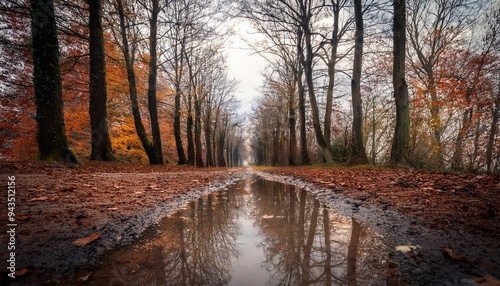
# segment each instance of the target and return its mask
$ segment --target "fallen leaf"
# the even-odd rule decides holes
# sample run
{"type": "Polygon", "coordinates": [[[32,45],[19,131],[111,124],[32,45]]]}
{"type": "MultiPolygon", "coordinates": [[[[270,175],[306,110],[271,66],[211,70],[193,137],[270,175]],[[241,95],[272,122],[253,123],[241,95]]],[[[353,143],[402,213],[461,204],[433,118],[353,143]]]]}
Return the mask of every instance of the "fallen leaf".
{"type": "Polygon", "coordinates": [[[500,281],[493,277],[488,275],[485,275],[485,276],[477,278],[474,279],[475,282],[478,283],[483,286],[500,286],[500,281]]]}
{"type": "Polygon", "coordinates": [[[418,247],[417,246],[407,245],[409,246],[401,245],[400,246],[396,246],[396,251],[399,251],[403,253],[407,253],[412,251],[417,250],[418,247]]]}
{"type": "Polygon", "coordinates": [[[72,242],[73,245],[78,246],[84,246],[99,238],[100,236],[100,234],[95,233],[90,236],[78,239],[72,242]]]}
{"type": "Polygon", "coordinates": [[[446,247],[447,248],[443,248],[443,253],[452,259],[457,260],[466,260],[466,257],[462,255],[458,255],[454,254],[452,250],[451,249],[446,247]]]}
{"type": "Polygon", "coordinates": [[[15,277],[18,277],[23,276],[29,273],[30,271],[29,269],[25,268],[23,269],[17,270],[15,273],[15,277]]]}
{"type": "Polygon", "coordinates": [[[25,215],[23,216],[16,216],[17,221],[18,220],[25,221],[31,218],[29,217],[31,216],[25,215]]]}
{"type": "Polygon", "coordinates": [[[82,276],[78,279],[81,279],[79,280],[85,282],[89,280],[89,278],[92,274],[93,273],[89,273],[89,274],[82,276]]]}
{"type": "Polygon", "coordinates": [[[28,201],[30,202],[39,201],[43,201],[48,200],[48,197],[44,196],[41,197],[33,198],[28,201]]]}

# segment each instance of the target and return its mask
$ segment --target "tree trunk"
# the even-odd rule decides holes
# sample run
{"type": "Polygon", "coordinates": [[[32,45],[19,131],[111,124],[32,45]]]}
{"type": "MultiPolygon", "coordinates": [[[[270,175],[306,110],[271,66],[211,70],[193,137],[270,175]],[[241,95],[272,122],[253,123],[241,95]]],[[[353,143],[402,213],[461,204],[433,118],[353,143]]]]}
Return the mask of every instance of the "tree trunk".
{"type": "MultiPolygon", "coordinates": [[[[462,117],[462,121],[461,126],[459,129],[458,134],[455,140],[454,144],[455,149],[453,155],[451,168],[454,170],[463,170],[463,142],[469,130],[469,128],[472,118],[473,109],[474,108],[470,107],[463,111],[462,117]]],[[[470,100],[471,96],[470,91],[468,91],[466,97],[466,103],[470,105],[470,100]]]]}
{"type": "Polygon", "coordinates": [[[89,38],[90,60],[90,71],[89,80],[90,102],[89,108],[91,131],[91,139],[92,143],[91,160],[106,161],[116,161],[110,138],[107,111],[106,69],[103,34],[102,21],[102,0],[89,0],[89,38]]]}
{"type": "Polygon", "coordinates": [[[302,80],[302,69],[303,68],[299,67],[299,71],[297,83],[298,87],[299,109],[300,131],[300,141],[301,163],[303,165],[310,165],[310,160],[308,155],[307,138],[306,122],[305,101],[305,91],[302,80]]]}
{"type": "Polygon", "coordinates": [[[295,88],[290,88],[289,97],[289,130],[290,134],[289,149],[289,156],[288,163],[291,167],[296,165],[296,161],[295,159],[297,155],[296,152],[297,145],[296,144],[297,139],[296,136],[296,126],[295,103],[294,99],[295,95],[295,88]]]}
{"type": "Polygon", "coordinates": [[[39,160],[63,162],[79,163],[73,153],[69,148],[65,131],[65,125],[63,109],[62,86],[59,62],[59,48],[53,0],[31,0],[31,21],[32,43],[33,69],[33,81],[35,94],[36,114],[36,119],[38,127],[37,138],[37,142],[39,150],[39,160]]]}
{"type": "Polygon", "coordinates": [[[185,53],[184,49],[184,41],[181,45],[181,50],[179,53],[177,50],[177,46],[174,47],[175,51],[175,81],[174,112],[174,124],[173,126],[177,152],[178,156],[178,165],[182,165],[187,164],[186,156],[184,150],[181,133],[181,119],[180,115],[181,105],[181,80],[184,67],[184,57],[185,53]]]}
{"type": "Polygon", "coordinates": [[[188,98],[187,122],[187,131],[188,151],[188,155],[187,164],[190,165],[194,166],[195,164],[195,147],[193,135],[193,129],[194,121],[193,123],[192,100],[192,93],[189,93],[188,98]]]}
{"type": "Polygon", "coordinates": [[[355,12],[355,19],[356,25],[354,54],[353,75],[351,83],[352,93],[353,122],[352,129],[352,135],[351,156],[349,162],[350,165],[366,164],[368,163],[362,135],[362,127],[363,119],[362,108],[361,91],[360,86],[362,65],[363,45],[363,14],[361,4],[361,0],[354,0],[355,12]]]}
{"type": "Polygon", "coordinates": [[[120,21],[120,29],[122,40],[122,48],[125,60],[125,64],[127,72],[127,76],[129,84],[129,90],[131,103],[131,107],[134,119],[134,124],[139,138],[148,157],[150,164],[155,164],[156,161],[154,155],[152,145],[149,141],[145,128],[142,122],[141,115],[138,103],[136,79],[134,68],[135,56],[135,52],[130,53],[130,49],[127,36],[127,25],[125,23],[125,17],[122,0],[117,0],[117,5],[120,21]]]}
{"type": "Polygon", "coordinates": [[[327,65],[328,69],[328,78],[329,78],[326,97],[326,106],[324,122],[325,134],[325,139],[328,145],[331,145],[331,120],[333,104],[333,91],[335,83],[335,71],[337,58],[338,42],[339,20],[340,9],[338,0],[335,4],[332,0],[334,18],[334,22],[331,43],[331,54],[327,65]]]}
{"type": "Polygon", "coordinates": [[[151,123],[151,127],[153,140],[152,145],[152,158],[150,158],[150,164],[164,164],[164,160],[162,151],[160,129],[158,120],[157,101],[156,93],[157,87],[157,23],[159,11],[159,0],[152,0],[152,7],[150,23],[150,48],[149,52],[150,54],[149,69],[148,84],[148,101],[151,123]]]}
{"type": "Polygon", "coordinates": [[[432,156],[435,163],[435,168],[440,169],[443,167],[443,154],[441,138],[441,133],[442,129],[440,117],[440,104],[437,93],[435,80],[433,71],[430,68],[427,72],[428,76],[429,87],[429,91],[431,99],[431,104],[430,108],[431,118],[430,125],[431,131],[431,135],[433,146],[432,156]]]}
{"type": "Polygon", "coordinates": [[[495,104],[494,108],[492,112],[492,121],[489,134],[486,152],[487,173],[488,172],[493,172],[493,165],[492,167],[493,159],[493,152],[496,133],[498,129],[498,125],[500,109],[500,95],[498,92],[495,99],[495,104]]]}
{"type": "Polygon", "coordinates": [[[177,87],[176,89],[174,101],[174,134],[176,145],[177,152],[178,156],[178,165],[182,165],[187,164],[187,160],[185,155],[181,134],[181,122],[180,118],[181,100],[181,94],[180,87],[177,87]]]}
{"type": "MultiPolygon", "coordinates": [[[[206,149],[206,156],[207,166],[210,167],[215,166],[213,158],[211,136],[212,138],[211,129],[211,119],[209,110],[208,113],[205,119],[204,126],[205,135],[206,149]]],[[[206,107],[209,108],[211,107],[206,107]]]]}
{"type": "MultiPolygon", "coordinates": [[[[303,15],[304,19],[302,21],[302,30],[305,41],[306,53],[305,57],[302,50],[298,51],[301,57],[301,62],[304,68],[305,75],[312,112],[313,118],[313,125],[316,137],[316,140],[320,148],[327,163],[333,163],[334,161],[333,153],[325,139],[322,131],[319,116],[319,111],[314,88],[313,71],[313,52],[311,34],[309,23],[310,20],[307,15],[303,15]]],[[[309,11],[304,11],[304,13],[309,13],[309,11]]],[[[303,37],[300,35],[299,39],[303,37]]]]}
{"type": "Polygon", "coordinates": [[[204,165],[202,154],[201,132],[202,131],[201,120],[201,108],[200,104],[201,104],[198,98],[197,94],[195,94],[194,102],[195,112],[195,127],[194,125],[195,133],[195,145],[196,147],[195,152],[196,166],[199,167],[203,167],[204,165]]]}
{"type": "Polygon", "coordinates": [[[219,134],[218,143],[217,162],[217,165],[220,167],[226,167],[226,163],[224,155],[225,139],[225,131],[221,131],[219,134]]]}
{"type": "Polygon", "coordinates": [[[391,162],[394,164],[400,164],[407,163],[409,153],[410,115],[408,93],[407,85],[405,79],[406,39],[406,4],[405,0],[394,0],[394,15],[393,38],[394,51],[393,68],[393,81],[394,95],[396,106],[396,120],[395,131],[391,151],[391,162]]]}

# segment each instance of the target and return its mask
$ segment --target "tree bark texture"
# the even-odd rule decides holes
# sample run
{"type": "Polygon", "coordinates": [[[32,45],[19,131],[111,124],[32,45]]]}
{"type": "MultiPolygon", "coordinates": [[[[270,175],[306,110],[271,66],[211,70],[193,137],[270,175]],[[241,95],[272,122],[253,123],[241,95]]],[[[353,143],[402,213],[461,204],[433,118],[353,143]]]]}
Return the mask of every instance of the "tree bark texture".
{"type": "Polygon", "coordinates": [[[106,68],[102,20],[102,0],[88,0],[89,10],[89,39],[90,61],[89,87],[90,95],[90,102],[89,109],[91,129],[91,141],[92,145],[91,156],[91,160],[106,161],[115,161],[116,159],[113,151],[110,137],[107,110],[106,68]]]}
{"type": "Polygon", "coordinates": [[[360,86],[362,65],[363,45],[364,28],[363,27],[363,15],[361,3],[361,0],[354,0],[355,12],[355,21],[356,25],[354,54],[353,75],[351,83],[352,93],[352,103],[353,115],[351,155],[349,162],[351,165],[366,164],[368,163],[362,135],[362,129],[363,117],[362,108],[361,91],[360,86]]]}
{"type": "Polygon", "coordinates": [[[65,125],[63,109],[62,85],[59,62],[59,47],[54,9],[53,0],[31,0],[31,20],[32,42],[33,70],[33,81],[35,94],[36,114],[36,119],[38,127],[37,136],[37,142],[39,150],[39,160],[78,163],[77,159],[73,153],[69,148],[65,131],[65,125]]]}
{"type": "Polygon", "coordinates": [[[153,155],[149,162],[152,164],[165,164],[163,156],[160,130],[158,118],[157,99],[156,93],[157,89],[157,31],[158,15],[160,11],[159,6],[159,0],[151,0],[152,8],[150,22],[149,50],[150,56],[148,82],[148,104],[151,122],[151,128],[153,141],[151,146],[153,155]]]}
{"type": "Polygon", "coordinates": [[[134,118],[134,124],[139,138],[148,157],[150,164],[158,164],[153,151],[152,144],[149,140],[144,126],[142,122],[137,96],[137,92],[136,77],[134,69],[135,56],[133,51],[131,54],[127,33],[127,28],[128,24],[125,23],[125,15],[122,0],[117,0],[117,5],[120,21],[120,29],[122,41],[122,48],[124,56],[128,79],[132,113],[134,118]]]}
{"type": "Polygon", "coordinates": [[[395,164],[404,164],[408,161],[409,149],[410,125],[410,114],[408,92],[407,85],[405,79],[406,36],[406,4],[405,0],[393,0],[394,10],[393,37],[394,52],[393,67],[393,81],[394,95],[396,107],[396,118],[395,131],[392,144],[391,153],[391,162],[395,164]]]}
{"type": "MultiPolygon", "coordinates": [[[[307,140],[306,120],[305,103],[305,91],[303,83],[303,69],[302,64],[299,64],[297,68],[297,77],[298,99],[298,103],[300,126],[300,142],[301,164],[306,165],[310,164],[310,160],[308,155],[307,140]]],[[[298,28],[297,37],[297,55],[300,61],[301,55],[303,51],[302,46],[302,32],[298,28]]]]}
{"type": "MultiPolygon", "coordinates": [[[[299,51],[301,58],[301,62],[303,66],[306,80],[313,118],[313,125],[317,142],[327,163],[333,163],[334,161],[333,153],[325,139],[322,130],[319,117],[319,109],[314,88],[313,71],[313,52],[310,25],[309,11],[303,11],[301,26],[305,42],[305,56],[303,50],[299,51]]],[[[298,37],[302,39],[302,36],[298,37]]]]}

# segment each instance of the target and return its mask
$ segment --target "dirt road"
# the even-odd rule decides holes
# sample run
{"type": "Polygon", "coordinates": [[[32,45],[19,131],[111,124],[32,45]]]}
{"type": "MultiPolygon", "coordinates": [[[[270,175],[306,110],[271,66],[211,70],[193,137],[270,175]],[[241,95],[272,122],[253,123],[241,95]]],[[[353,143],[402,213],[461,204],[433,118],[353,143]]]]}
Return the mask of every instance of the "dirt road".
{"type": "MultiPolygon", "coordinates": [[[[356,169],[319,167],[283,168],[268,168],[251,171],[241,168],[228,169],[222,168],[199,169],[190,167],[113,164],[86,164],[82,166],[42,163],[1,163],[0,168],[0,184],[6,189],[11,176],[15,176],[15,225],[14,230],[16,285],[40,285],[40,281],[57,284],[61,276],[71,274],[78,266],[92,263],[96,257],[117,246],[133,242],[146,228],[155,224],[163,217],[204,193],[211,192],[251,174],[307,188],[326,204],[348,216],[353,216],[384,235],[387,243],[394,246],[394,251],[388,254],[392,260],[388,275],[401,275],[404,285],[497,285],[496,280],[487,275],[500,277],[500,229],[499,225],[500,183],[498,176],[437,174],[401,169],[356,169]],[[411,246],[406,253],[396,250],[395,246],[411,246]]],[[[2,272],[1,282],[11,282],[7,259],[11,256],[8,247],[10,226],[2,222],[0,230],[3,234],[0,249],[2,272]]],[[[8,222],[10,212],[6,209],[0,213],[1,221],[8,222]]],[[[1,205],[7,206],[8,195],[4,195],[0,200],[1,205]]]]}

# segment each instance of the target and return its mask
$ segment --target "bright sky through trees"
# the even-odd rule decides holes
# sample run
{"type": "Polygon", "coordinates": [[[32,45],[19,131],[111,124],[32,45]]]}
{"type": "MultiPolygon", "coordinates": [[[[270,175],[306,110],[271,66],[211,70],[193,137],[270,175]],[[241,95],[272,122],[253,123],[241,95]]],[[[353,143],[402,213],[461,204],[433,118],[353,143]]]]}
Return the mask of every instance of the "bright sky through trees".
{"type": "Polygon", "coordinates": [[[240,113],[246,113],[250,112],[253,99],[260,94],[259,89],[262,85],[263,80],[262,73],[266,65],[265,59],[260,55],[255,52],[249,44],[249,39],[253,39],[257,36],[252,31],[250,24],[245,21],[238,20],[235,24],[234,29],[236,33],[230,37],[231,46],[226,49],[228,67],[230,76],[235,78],[240,82],[235,95],[237,99],[241,101],[240,113]]]}

